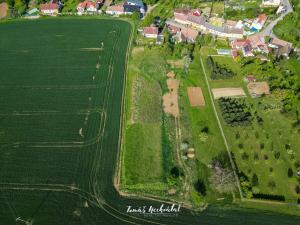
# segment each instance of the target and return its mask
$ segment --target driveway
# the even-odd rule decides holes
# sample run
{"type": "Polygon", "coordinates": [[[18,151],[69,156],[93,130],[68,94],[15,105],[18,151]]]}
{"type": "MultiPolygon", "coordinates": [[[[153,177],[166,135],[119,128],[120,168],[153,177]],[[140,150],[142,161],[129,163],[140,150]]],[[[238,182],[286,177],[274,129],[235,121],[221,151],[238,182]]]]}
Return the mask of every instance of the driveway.
{"type": "Polygon", "coordinates": [[[293,10],[293,9],[289,1],[290,0],[282,0],[283,7],[284,5],[286,9],[286,11],[280,15],[277,19],[273,21],[272,20],[270,24],[269,24],[260,32],[258,33],[261,34],[263,36],[272,36],[272,33],[274,26],[288,14],[294,11],[293,10]]]}

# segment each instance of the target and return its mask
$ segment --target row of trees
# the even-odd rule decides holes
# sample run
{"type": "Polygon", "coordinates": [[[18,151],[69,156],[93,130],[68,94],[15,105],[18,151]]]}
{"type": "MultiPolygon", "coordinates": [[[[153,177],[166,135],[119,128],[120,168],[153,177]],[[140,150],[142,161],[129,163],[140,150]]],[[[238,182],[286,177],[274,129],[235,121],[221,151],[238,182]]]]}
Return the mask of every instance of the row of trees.
{"type": "Polygon", "coordinates": [[[221,79],[228,79],[236,75],[235,74],[232,70],[231,70],[222,66],[216,62],[214,62],[213,58],[210,56],[209,55],[206,62],[209,69],[210,67],[211,71],[211,78],[212,80],[221,79]]]}
{"type": "Polygon", "coordinates": [[[253,118],[249,107],[245,102],[245,100],[241,99],[225,98],[221,98],[219,99],[219,103],[222,113],[222,115],[226,123],[232,126],[240,126],[249,125],[251,122],[253,118]]]}

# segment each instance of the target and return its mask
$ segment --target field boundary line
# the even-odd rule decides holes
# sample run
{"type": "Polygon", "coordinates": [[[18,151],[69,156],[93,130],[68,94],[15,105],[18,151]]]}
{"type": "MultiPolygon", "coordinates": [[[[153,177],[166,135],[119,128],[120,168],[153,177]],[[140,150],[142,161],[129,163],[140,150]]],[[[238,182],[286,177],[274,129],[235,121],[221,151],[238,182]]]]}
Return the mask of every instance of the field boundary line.
{"type": "Polygon", "coordinates": [[[128,69],[129,59],[129,55],[131,54],[134,31],[136,30],[135,26],[132,22],[128,22],[130,23],[132,27],[131,29],[131,33],[127,50],[126,55],[125,72],[122,97],[122,102],[120,124],[119,138],[118,143],[118,151],[117,156],[116,169],[115,174],[113,180],[113,184],[118,193],[121,195],[122,191],[120,189],[121,169],[123,163],[124,151],[123,147],[124,149],[125,132],[124,132],[126,124],[126,109],[127,105],[126,104],[127,90],[127,85],[128,81],[127,77],[129,73],[128,69]]]}
{"type": "Polygon", "coordinates": [[[212,94],[210,85],[208,79],[207,75],[202,58],[201,53],[201,48],[199,51],[199,55],[202,68],[203,72],[204,72],[205,80],[208,90],[210,98],[211,103],[213,108],[214,113],[217,120],[218,126],[222,136],[225,146],[226,150],[228,154],[231,165],[231,166],[233,170],[240,196],[240,197],[243,202],[243,196],[242,191],[240,185],[239,179],[236,172],[237,169],[232,158],[232,157],[227,140],[226,136],[225,135],[224,130],[223,128],[217,112],[216,108],[212,94]]]}

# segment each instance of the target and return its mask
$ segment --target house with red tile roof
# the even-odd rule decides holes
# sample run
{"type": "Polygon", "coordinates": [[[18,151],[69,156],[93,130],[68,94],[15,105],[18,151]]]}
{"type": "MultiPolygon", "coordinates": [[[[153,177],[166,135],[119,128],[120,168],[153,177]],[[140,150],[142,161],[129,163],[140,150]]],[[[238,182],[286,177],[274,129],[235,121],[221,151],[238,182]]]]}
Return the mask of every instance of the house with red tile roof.
{"type": "Polygon", "coordinates": [[[53,16],[58,14],[59,12],[59,5],[55,3],[49,2],[50,3],[41,4],[40,6],[40,10],[43,15],[49,15],[53,16]]]}
{"type": "Polygon", "coordinates": [[[249,41],[250,39],[251,45],[254,51],[259,52],[260,52],[268,54],[269,52],[267,44],[266,45],[264,36],[257,34],[250,36],[248,38],[249,41]]]}
{"type": "Polygon", "coordinates": [[[261,30],[267,20],[268,16],[265,14],[260,14],[252,23],[250,29],[253,31],[257,31],[261,30]]]}
{"type": "Polygon", "coordinates": [[[182,28],[180,34],[181,32],[181,41],[185,42],[194,43],[199,34],[199,32],[193,29],[186,27],[187,28],[182,28]]]}
{"type": "Polygon", "coordinates": [[[251,46],[251,41],[248,39],[236,39],[238,40],[233,40],[231,43],[231,45],[232,49],[241,50],[243,54],[244,57],[247,57],[254,56],[253,51],[252,44],[251,46]]]}
{"type": "Polygon", "coordinates": [[[122,4],[112,5],[113,6],[108,6],[106,10],[106,14],[118,16],[124,14],[125,14],[125,12],[124,8],[123,3],[122,4]]]}
{"type": "Polygon", "coordinates": [[[93,13],[97,12],[100,7],[104,2],[104,0],[100,0],[94,1],[90,0],[86,0],[82,2],[77,5],[77,10],[78,14],[81,14],[85,12],[89,13],[93,13]]]}
{"type": "Polygon", "coordinates": [[[143,30],[143,36],[147,38],[152,38],[156,39],[158,36],[158,28],[156,27],[144,27],[143,30]]]}
{"type": "Polygon", "coordinates": [[[174,12],[174,21],[175,21],[182,24],[188,24],[187,18],[188,20],[188,15],[190,14],[190,10],[186,9],[176,9],[174,12]]]}

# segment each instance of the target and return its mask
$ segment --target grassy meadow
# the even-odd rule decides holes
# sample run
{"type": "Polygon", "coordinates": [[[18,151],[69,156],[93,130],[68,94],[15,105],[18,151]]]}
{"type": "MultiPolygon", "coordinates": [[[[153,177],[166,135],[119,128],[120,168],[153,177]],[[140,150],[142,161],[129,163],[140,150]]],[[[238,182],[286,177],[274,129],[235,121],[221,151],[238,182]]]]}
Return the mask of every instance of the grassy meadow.
{"type": "Polygon", "coordinates": [[[169,148],[165,144],[165,134],[163,122],[162,101],[163,90],[162,86],[165,81],[167,72],[165,62],[160,56],[160,49],[154,49],[150,50],[146,47],[139,46],[133,48],[131,57],[129,61],[126,103],[126,112],[125,139],[122,168],[122,187],[128,191],[132,190],[151,193],[159,191],[166,191],[168,187],[166,179],[169,171],[169,163],[172,159],[172,155],[169,148]]]}

